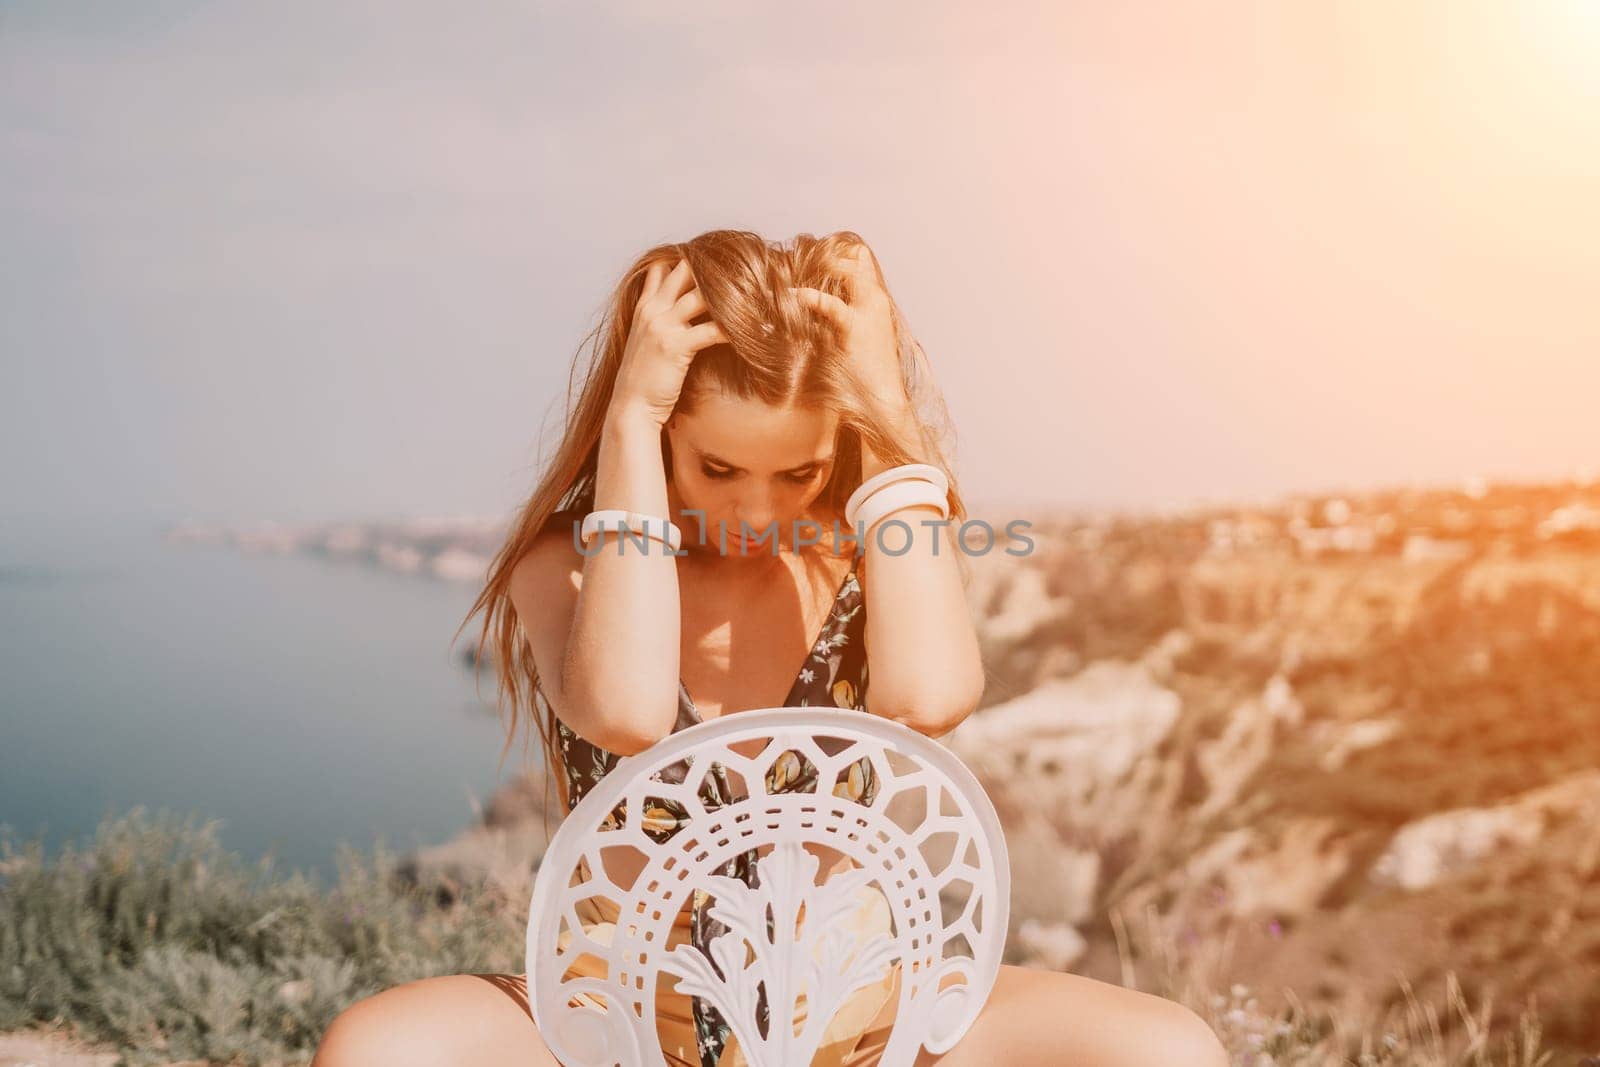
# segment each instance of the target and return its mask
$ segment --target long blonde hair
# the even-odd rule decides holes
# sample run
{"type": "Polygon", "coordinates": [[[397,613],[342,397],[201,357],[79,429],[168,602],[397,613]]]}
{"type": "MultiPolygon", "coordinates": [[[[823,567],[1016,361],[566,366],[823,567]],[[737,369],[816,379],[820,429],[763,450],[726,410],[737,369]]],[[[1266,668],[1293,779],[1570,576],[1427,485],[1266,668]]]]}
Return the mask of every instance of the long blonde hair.
{"type": "MultiPolygon", "coordinates": [[[[818,497],[819,512],[842,518],[843,504],[860,481],[863,444],[892,464],[921,460],[938,465],[949,476],[951,521],[959,524],[967,515],[949,458],[954,438],[945,404],[928,370],[926,357],[890,296],[901,370],[922,439],[922,456],[910,457],[883,428],[884,417],[862,390],[830,320],[802,303],[789,286],[810,286],[850,302],[850,283],[839,264],[840,256],[865,241],[851,230],[818,238],[804,233],[785,245],[739,230],[712,230],[681,243],[662,244],[647,250],[628,268],[606,304],[602,320],[580,346],[569,376],[565,429],[554,454],[489,567],[486,583],[456,634],[480,611],[484,615],[475,658],[484,663],[486,644],[499,684],[499,703],[507,731],[499,766],[516,737],[523,714],[536,723],[543,746],[547,778],[560,781],[564,812],[572,803],[557,757],[556,715],[546,699],[544,717],[538,716],[539,674],[509,595],[510,574],[555,514],[592,510],[600,437],[633,317],[650,265],[686,259],[707,307],[705,316],[718,323],[729,342],[701,349],[688,369],[677,410],[689,412],[703,392],[714,389],[779,406],[794,404],[839,412],[835,467],[818,497]]],[[[663,460],[670,475],[670,448],[663,433],[663,460]]]]}

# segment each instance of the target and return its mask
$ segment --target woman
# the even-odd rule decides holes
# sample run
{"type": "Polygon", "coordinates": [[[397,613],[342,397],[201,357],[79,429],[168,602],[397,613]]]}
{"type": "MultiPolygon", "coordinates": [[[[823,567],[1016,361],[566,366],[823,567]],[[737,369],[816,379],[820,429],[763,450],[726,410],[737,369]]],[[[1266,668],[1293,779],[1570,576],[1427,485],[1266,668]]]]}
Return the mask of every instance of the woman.
{"type": "MultiPolygon", "coordinates": [[[[940,408],[920,349],[905,330],[870,248],[850,231],[781,245],[741,231],[712,231],[641,255],[618,287],[562,444],[496,561],[479,602],[512,711],[508,747],[524,702],[545,708],[538,726],[567,812],[615,761],[698,721],[754,708],[805,703],[858,708],[939,737],[978,706],[984,679],[952,529],[965,513],[925,410],[940,408]],[[852,542],[844,506],[862,481],[912,462],[936,467],[948,495],[873,515],[862,539],[852,542]],[[657,542],[671,536],[658,521],[644,545],[603,528],[588,542],[573,532],[583,515],[612,508],[670,519],[680,527],[680,555],[657,542]]],[[[1200,1017],[1174,1002],[1078,976],[1005,965],[976,1023],[952,1051],[916,1062],[942,1065],[1177,1064],[1221,1067],[1229,1059],[1200,1017]]],[[[364,999],[338,1015],[324,1036],[312,1067],[557,1064],[530,1018],[524,975],[466,974],[412,981],[364,999]]],[[[833,1019],[816,1062],[852,1067],[876,1063],[893,1023],[898,971],[885,984],[860,991],[833,1019]]],[[[723,1021],[698,1001],[662,995],[657,1026],[670,1062],[688,1067],[725,1067],[746,1062],[723,1021]]],[[[698,906],[685,906],[673,936],[701,947],[719,931],[698,906]]],[[[883,915],[864,897],[856,927],[865,931],[883,915]]],[[[680,812],[652,810],[656,831],[669,832],[680,812]]],[[[608,928],[612,915],[582,915],[591,937],[608,928]]],[[[852,775],[840,788],[871,789],[871,780],[852,775]]]]}

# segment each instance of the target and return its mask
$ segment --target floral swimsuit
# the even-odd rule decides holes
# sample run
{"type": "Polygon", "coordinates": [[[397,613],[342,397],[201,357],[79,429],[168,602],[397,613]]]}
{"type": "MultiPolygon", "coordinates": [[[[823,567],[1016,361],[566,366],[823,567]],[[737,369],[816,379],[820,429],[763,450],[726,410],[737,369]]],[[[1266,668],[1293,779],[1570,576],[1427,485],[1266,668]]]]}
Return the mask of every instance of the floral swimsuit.
{"type": "MultiPolygon", "coordinates": [[[[787,706],[829,706],[864,710],[867,685],[867,666],[863,638],[866,614],[857,572],[861,557],[857,553],[837,593],[831,610],[783,704],[787,706]]],[[[556,723],[571,803],[575,805],[621,758],[585,740],[558,719],[556,723]]],[[[696,1041],[703,1067],[716,1067],[731,1030],[714,1005],[693,997],[696,1041]]],[[[816,792],[817,768],[801,753],[790,749],[778,756],[767,776],[767,792],[816,792]]],[[[664,798],[643,812],[643,830],[655,841],[665,841],[690,819],[678,802],[664,798]]],[[[842,773],[832,792],[870,806],[878,785],[871,763],[863,757],[842,773]]],[[[728,929],[707,914],[709,898],[704,890],[695,889],[691,906],[691,942],[711,961],[710,942],[728,929]]],[[[714,763],[699,794],[708,811],[736,800],[723,764],[714,763]]],[[[714,873],[737,878],[752,887],[759,885],[757,850],[750,849],[733,857],[714,873]]],[[[673,733],[703,721],[680,678],[677,715],[673,733]]],[[[689,770],[687,758],[658,771],[655,779],[680,784],[689,770]]],[[[760,1031],[771,1032],[764,986],[759,992],[757,1006],[760,1031]]],[[[606,828],[620,826],[625,818],[625,801],[618,802],[601,825],[606,828]]],[[[831,754],[843,741],[819,738],[819,747],[831,754]]]]}

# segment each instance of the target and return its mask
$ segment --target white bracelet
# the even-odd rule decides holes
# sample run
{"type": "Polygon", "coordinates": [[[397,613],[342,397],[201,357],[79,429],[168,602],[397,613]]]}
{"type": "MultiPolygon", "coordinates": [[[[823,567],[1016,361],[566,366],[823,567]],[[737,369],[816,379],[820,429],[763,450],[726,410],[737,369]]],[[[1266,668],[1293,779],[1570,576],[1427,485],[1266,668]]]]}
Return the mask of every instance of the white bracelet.
{"type": "Polygon", "coordinates": [[[856,512],[864,501],[882,487],[904,480],[915,478],[932,482],[943,493],[948,493],[948,480],[944,472],[932,464],[911,463],[889,468],[865,480],[848,498],[844,511],[846,522],[854,528],[856,521],[856,512]]]}
{"type": "Polygon", "coordinates": [[[586,547],[593,537],[608,530],[620,533],[624,529],[665,543],[672,552],[678,552],[682,539],[680,529],[668,519],[623,509],[604,509],[589,512],[582,521],[580,529],[580,539],[586,547]]]}
{"type": "Polygon", "coordinates": [[[942,520],[949,517],[947,492],[931,481],[919,477],[896,482],[878,489],[857,509],[855,521],[851,524],[853,529],[859,529],[862,537],[869,535],[874,524],[888,517],[891,513],[911,506],[930,505],[938,508],[942,520]]]}

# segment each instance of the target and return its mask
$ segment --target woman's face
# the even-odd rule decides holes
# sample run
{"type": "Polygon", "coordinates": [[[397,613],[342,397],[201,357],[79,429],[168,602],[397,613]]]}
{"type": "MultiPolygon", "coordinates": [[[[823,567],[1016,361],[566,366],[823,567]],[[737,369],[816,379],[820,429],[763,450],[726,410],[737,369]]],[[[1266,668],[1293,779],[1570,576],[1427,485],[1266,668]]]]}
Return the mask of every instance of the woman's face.
{"type": "Polygon", "coordinates": [[[699,398],[692,411],[675,414],[666,424],[672,460],[668,489],[672,518],[683,533],[685,550],[721,553],[721,529],[726,528],[728,559],[771,554],[774,550],[767,527],[776,522],[780,546],[792,547],[796,520],[805,516],[832,473],[838,414],[810,408],[778,407],[709,390],[699,398]],[[704,512],[705,545],[699,544],[699,517],[680,513],[683,508],[704,512]],[[741,541],[741,522],[751,527],[751,542],[741,541]]]}

